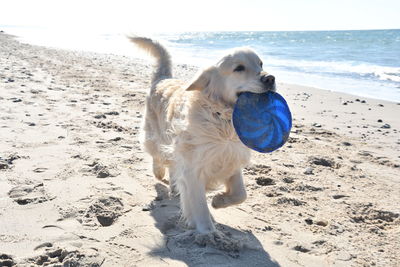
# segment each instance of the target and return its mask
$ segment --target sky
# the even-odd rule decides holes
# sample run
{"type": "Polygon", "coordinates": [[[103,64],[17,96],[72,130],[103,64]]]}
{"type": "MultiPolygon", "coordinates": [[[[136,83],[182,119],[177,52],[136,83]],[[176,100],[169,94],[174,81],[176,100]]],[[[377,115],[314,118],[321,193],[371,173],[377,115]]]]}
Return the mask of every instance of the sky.
{"type": "Polygon", "coordinates": [[[272,0],[247,0],[243,1],[235,0],[200,0],[194,1],[186,0],[117,0],[107,1],[99,0],[95,1],[89,0],[2,0],[0,4],[1,10],[0,25],[44,27],[65,31],[139,33],[193,31],[269,31],[292,30],[342,30],[365,29],[400,29],[400,0],[272,0]]]}

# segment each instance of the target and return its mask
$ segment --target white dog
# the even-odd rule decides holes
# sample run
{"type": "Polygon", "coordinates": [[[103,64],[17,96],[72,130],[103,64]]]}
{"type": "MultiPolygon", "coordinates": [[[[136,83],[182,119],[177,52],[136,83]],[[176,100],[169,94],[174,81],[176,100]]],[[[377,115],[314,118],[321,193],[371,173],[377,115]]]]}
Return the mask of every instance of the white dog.
{"type": "Polygon", "coordinates": [[[240,142],[233,126],[232,117],[233,107],[239,94],[246,91],[260,93],[275,89],[275,78],[263,71],[262,62],[255,52],[247,48],[238,49],[222,58],[218,63],[200,72],[196,78],[189,84],[176,79],[172,79],[171,62],[169,54],[163,46],[151,39],[139,37],[130,37],[131,41],[151,54],[157,61],[157,65],[151,81],[151,89],[146,100],[146,110],[144,128],[144,146],[146,150],[153,158],[153,172],[158,179],[162,180],[165,174],[165,169],[169,168],[170,184],[177,189],[180,196],[182,215],[189,226],[204,234],[215,231],[215,227],[207,205],[206,196],[206,191],[222,184],[226,186],[226,192],[215,196],[212,201],[212,207],[217,208],[222,208],[243,202],[247,198],[242,176],[242,169],[250,160],[250,150],[240,142]]]}

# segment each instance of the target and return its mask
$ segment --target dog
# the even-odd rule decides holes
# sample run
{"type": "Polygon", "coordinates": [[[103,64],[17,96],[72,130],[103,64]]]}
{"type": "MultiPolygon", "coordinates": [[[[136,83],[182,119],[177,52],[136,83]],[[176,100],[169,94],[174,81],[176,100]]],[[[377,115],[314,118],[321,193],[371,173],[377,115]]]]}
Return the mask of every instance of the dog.
{"type": "Polygon", "coordinates": [[[143,144],[145,149],[153,158],[153,173],[157,179],[163,180],[167,168],[169,172],[169,182],[172,190],[176,190],[180,197],[182,217],[190,228],[195,228],[199,233],[206,234],[216,231],[213,218],[210,213],[207,203],[206,192],[215,189],[221,185],[225,185],[225,192],[215,195],[212,200],[212,207],[216,209],[242,203],[247,197],[242,174],[242,170],[250,161],[250,150],[239,140],[232,123],[232,113],[239,94],[243,92],[263,93],[270,90],[275,91],[275,78],[263,70],[263,63],[257,54],[249,48],[237,48],[225,56],[214,65],[199,72],[190,83],[172,78],[172,67],[170,55],[160,43],[151,39],[142,37],[129,37],[130,41],[153,56],[157,61],[151,81],[151,89],[146,98],[143,144]]]}

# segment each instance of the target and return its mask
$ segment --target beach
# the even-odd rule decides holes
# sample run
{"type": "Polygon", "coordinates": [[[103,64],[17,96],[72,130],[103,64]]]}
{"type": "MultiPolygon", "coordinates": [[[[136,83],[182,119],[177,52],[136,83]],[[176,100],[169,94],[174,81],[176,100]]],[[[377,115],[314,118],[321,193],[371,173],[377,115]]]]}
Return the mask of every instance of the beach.
{"type": "MultiPolygon", "coordinates": [[[[153,62],[126,56],[64,50],[20,43],[12,36],[0,32],[0,266],[310,266],[398,266],[400,259],[400,103],[391,102],[285,83],[277,77],[277,91],[286,98],[293,116],[293,127],[288,141],[281,149],[269,154],[252,153],[251,164],[244,171],[248,198],[244,203],[225,209],[211,210],[221,232],[240,242],[240,249],[220,249],[212,244],[201,245],[195,242],[194,234],[179,223],[179,199],[169,196],[168,187],[153,177],[150,156],[144,152],[139,142],[145,100],[150,84],[153,62]]],[[[189,63],[174,66],[174,77],[189,81],[199,69],[189,63]]],[[[208,193],[209,200],[219,191],[208,193]]]]}

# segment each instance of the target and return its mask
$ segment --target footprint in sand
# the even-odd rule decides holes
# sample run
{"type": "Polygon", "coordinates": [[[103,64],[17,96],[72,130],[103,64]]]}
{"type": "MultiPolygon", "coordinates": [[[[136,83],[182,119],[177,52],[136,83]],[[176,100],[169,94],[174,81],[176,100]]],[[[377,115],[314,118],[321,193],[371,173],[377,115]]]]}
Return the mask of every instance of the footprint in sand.
{"type": "Polygon", "coordinates": [[[266,165],[260,164],[255,164],[250,166],[249,166],[244,169],[244,174],[247,175],[265,175],[269,173],[272,169],[271,167],[266,165]]]}
{"type": "Polygon", "coordinates": [[[50,197],[45,191],[43,183],[39,183],[41,184],[31,185],[23,185],[17,186],[11,189],[8,194],[10,198],[11,198],[17,203],[20,205],[35,204],[45,202],[54,199],[54,197],[50,197]]]}
{"type": "Polygon", "coordinates": [[[104,262],[104,258],[99,257],[98,253],[92,250],[74,250],[70,251],[66,249],[53,246],[53,244],[49,243],[49,245],[39,249],[44,249],[43,253],[37,256],[25,259],[23,263],[27,263],[36,266],[36,265],[43,266],[100,266],[104,262]]]}
{"type": "Polygon", "coordinates": [[[358,204],[354,204],[350,206],[350,211],[349,211],[351,219],[353,223],[361,223],[373,225],[378,226],[382,229],[394,227],[400,223],[400,214],[390,211],[381,210],[373,206],[373,204],[369,203],[364,204],[363,202],[358,204]]]}
{"type": "Polygon", "coordinates": [[[16,265],[16,264],[13,259],[12,256],[5,254],[0,254],[0,266],[8,266],[6,267],[11,266],[9,267],[14,266],[16,265]]]}
{"type": "Polygon", "coordinates": [[[86,172],[90,172],[95,174],[97,178],[101,178],[114,177],[119,175],[120,174],[116,168],[117,167],[109,166],[108,166],[102,163],[97,160],[95,160],[91,163],[86,165],[90,167],[91,168],[84,168],[80,171],[86,172]]]}
{"type": "Polygon", "coordinates": [[[340,168],[340,165],[334,161],[335,160],[329,158],[319,157],[318,157],[313,156],[309,158],[309,162],[315,165],[326,167],[335,168],[335,169],[340,168]]]}
{"type": "Polygon", "coordinates": [[[71,213],[78,216],[78,220],[82,225],[92,227],[96,227],[101,226],[106,227],[114,224],[117,219],[124,213],[124,206],[120,198],[109,196],[105,196],[97,199],[92,202],[89,207],[80,209],[76,212],[64,211],[64,218],[71,217],[71,213]]]}
{"type": "Polygon", "coordinates": [[[16,159],[20,159],[21,157],[16,154],[10,154],[6,156],[3,156],[5,157],[0,156],[0,170],[4,169],[8,169],[12,168],[13,163],[16,159]]]}

